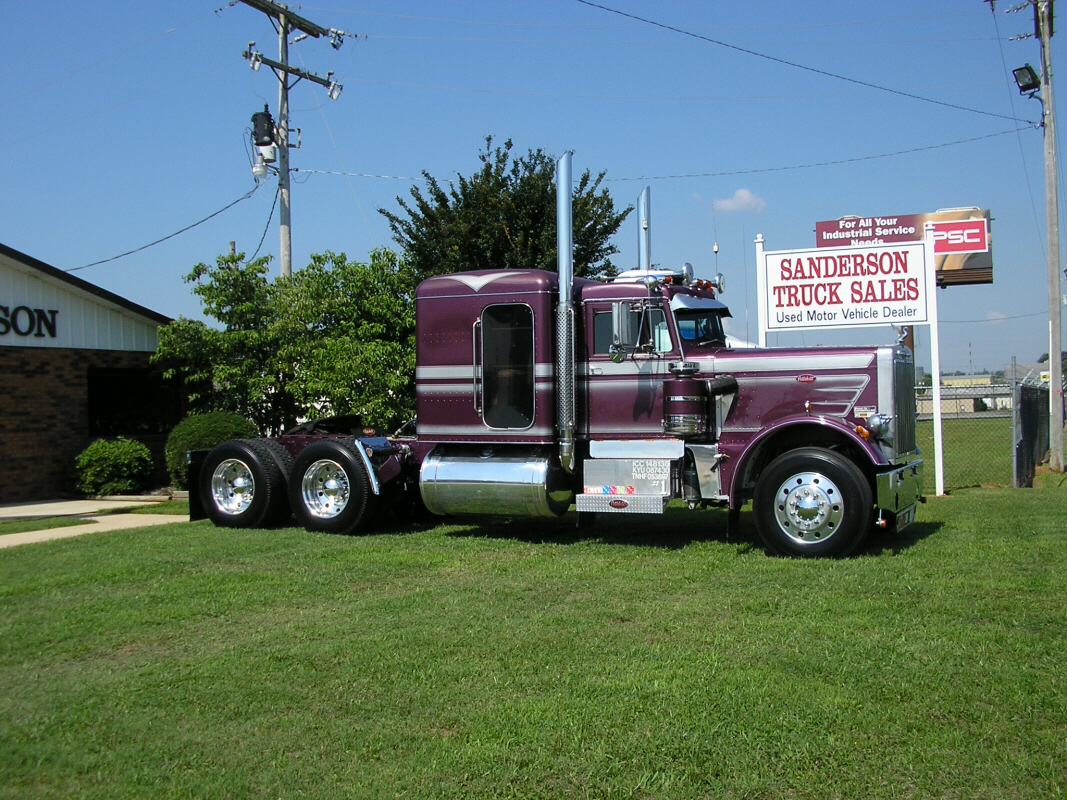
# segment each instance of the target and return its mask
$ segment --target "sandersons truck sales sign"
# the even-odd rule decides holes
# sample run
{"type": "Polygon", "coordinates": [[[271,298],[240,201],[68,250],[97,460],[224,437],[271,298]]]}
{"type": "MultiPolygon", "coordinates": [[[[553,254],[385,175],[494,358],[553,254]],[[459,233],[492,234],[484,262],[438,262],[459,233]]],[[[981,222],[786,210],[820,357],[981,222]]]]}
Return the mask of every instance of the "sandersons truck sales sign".
{"type": "Polygon", "coordinates": [[[928,321],[926,274],[923,243],[765,252],[762,267],[762,298],[765,330],[796,330],[816,328],[924,323],[928,321]]]}

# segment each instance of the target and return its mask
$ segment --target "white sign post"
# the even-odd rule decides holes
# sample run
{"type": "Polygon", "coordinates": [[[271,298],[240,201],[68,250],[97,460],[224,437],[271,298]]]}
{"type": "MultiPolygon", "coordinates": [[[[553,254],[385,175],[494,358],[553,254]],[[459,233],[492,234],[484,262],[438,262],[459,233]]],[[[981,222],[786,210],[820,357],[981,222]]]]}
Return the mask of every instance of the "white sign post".
{"type": "Polygon", "coordinates": [[[936,295],[936,271],[933,267],[935,244],[935,224],[929,221],[924,224],[924,246],[927,263],[931,265],[927,277],[927,292],[929,299],[930,313],[929,326],[930,332],[934,427],[933,425],[935,460],[935,493],[939,496],[944,495],[943,447],[939,345],[938,321],[936,295]]]}
{"type": "Polygon", "coordinates": [[[927,221],[922,242],[832,248],[816,248],[787,251],[765,251],[761,233],[756,239],[758,306],[758,345],[765,348],[770,331],[797,331],[871,326],[928,324],[931,332],[934,420],[935,486],[938,496],[944,493],[940,372],[936,296],[935,225],[927,221]]]}

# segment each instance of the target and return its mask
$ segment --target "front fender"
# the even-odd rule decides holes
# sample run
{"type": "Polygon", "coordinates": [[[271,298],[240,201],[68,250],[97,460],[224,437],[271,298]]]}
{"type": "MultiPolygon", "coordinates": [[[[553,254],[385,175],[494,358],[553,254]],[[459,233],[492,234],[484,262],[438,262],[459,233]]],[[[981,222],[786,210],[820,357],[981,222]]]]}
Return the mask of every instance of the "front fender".
{"type": "Polygon", "coordinates": [[[872,466],[877,467],[887,465],[887,461],[877,446],[860,436],[851,425],[839,418],[820,416],[796,415],[780,419],[760,432],[745,444],[741,452],[734,457],[734,467],[729,482],[729,494],[731,498],[735,497],[740,476],[744,475],[748,467],[750,459],[770,440],[787,431],[799,431],[803,428],[814,428],[823,431],[830,430],[840,435],[866,454],[872,466]]]}

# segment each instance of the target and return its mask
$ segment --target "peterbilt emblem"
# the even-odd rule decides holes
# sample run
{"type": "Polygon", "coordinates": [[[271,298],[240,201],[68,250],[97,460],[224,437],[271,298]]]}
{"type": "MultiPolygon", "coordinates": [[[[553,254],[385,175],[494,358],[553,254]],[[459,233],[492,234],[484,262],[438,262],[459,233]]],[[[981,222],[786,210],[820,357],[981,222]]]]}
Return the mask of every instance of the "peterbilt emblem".
{"type": "Polygon", "coordinates": [[[370,427],[366,427],[362,430],[364,436],[373,436],[376,432],[374,428],[370,427]]]}
{"type": "Polygon", "coordinates": [[[801,374],[796,377],[797,382],[806,383],[814,383],[816,380],[816,376],[809,374],[801,374]]]}
{"type": "Polygon", "coordinates": [[[620,499],[614,499],[609,501],[608,505],[613,508],[618,509],[623,509],[628,507],[628,502],[624,500],[620,499]]]}

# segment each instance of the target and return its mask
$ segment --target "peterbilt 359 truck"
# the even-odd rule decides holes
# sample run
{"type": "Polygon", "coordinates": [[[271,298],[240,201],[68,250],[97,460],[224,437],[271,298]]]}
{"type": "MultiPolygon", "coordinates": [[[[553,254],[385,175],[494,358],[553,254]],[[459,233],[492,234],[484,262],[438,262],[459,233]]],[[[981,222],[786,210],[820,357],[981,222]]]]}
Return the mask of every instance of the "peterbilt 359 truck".
{"type": "Polygon", "coordinates": [[[913,521],[922,490],[922,462],[916,445],[913,354],[903,346],[784,348],[730,347],[724,329],[723,280],[696,280],[688,263],[680,270],[651,269],[648,262],[607,282],[572,277],[569,154],[558,165],[559,271],[507,270],[446,274],[427,279],[417,288],[416,432],[385,437],[372,428],[345,430],[346,422],[312,422],[276,438],[225,442],[205,456],[190,481],[192,516],[209,516],[218,526],[261,527],[293,516],[309,531],[349,533],[367,530],[383,507],[422,508],[436,515],[559,517],[575,506],[579,522],[614,514],[663,514],[669,501],[729,508],[728,525],[736,525],[738,511],[750,500],[758,536],[771,552],[793,556],[842,556],[853,552],[875,527],[900,529],[913,521]]]}

